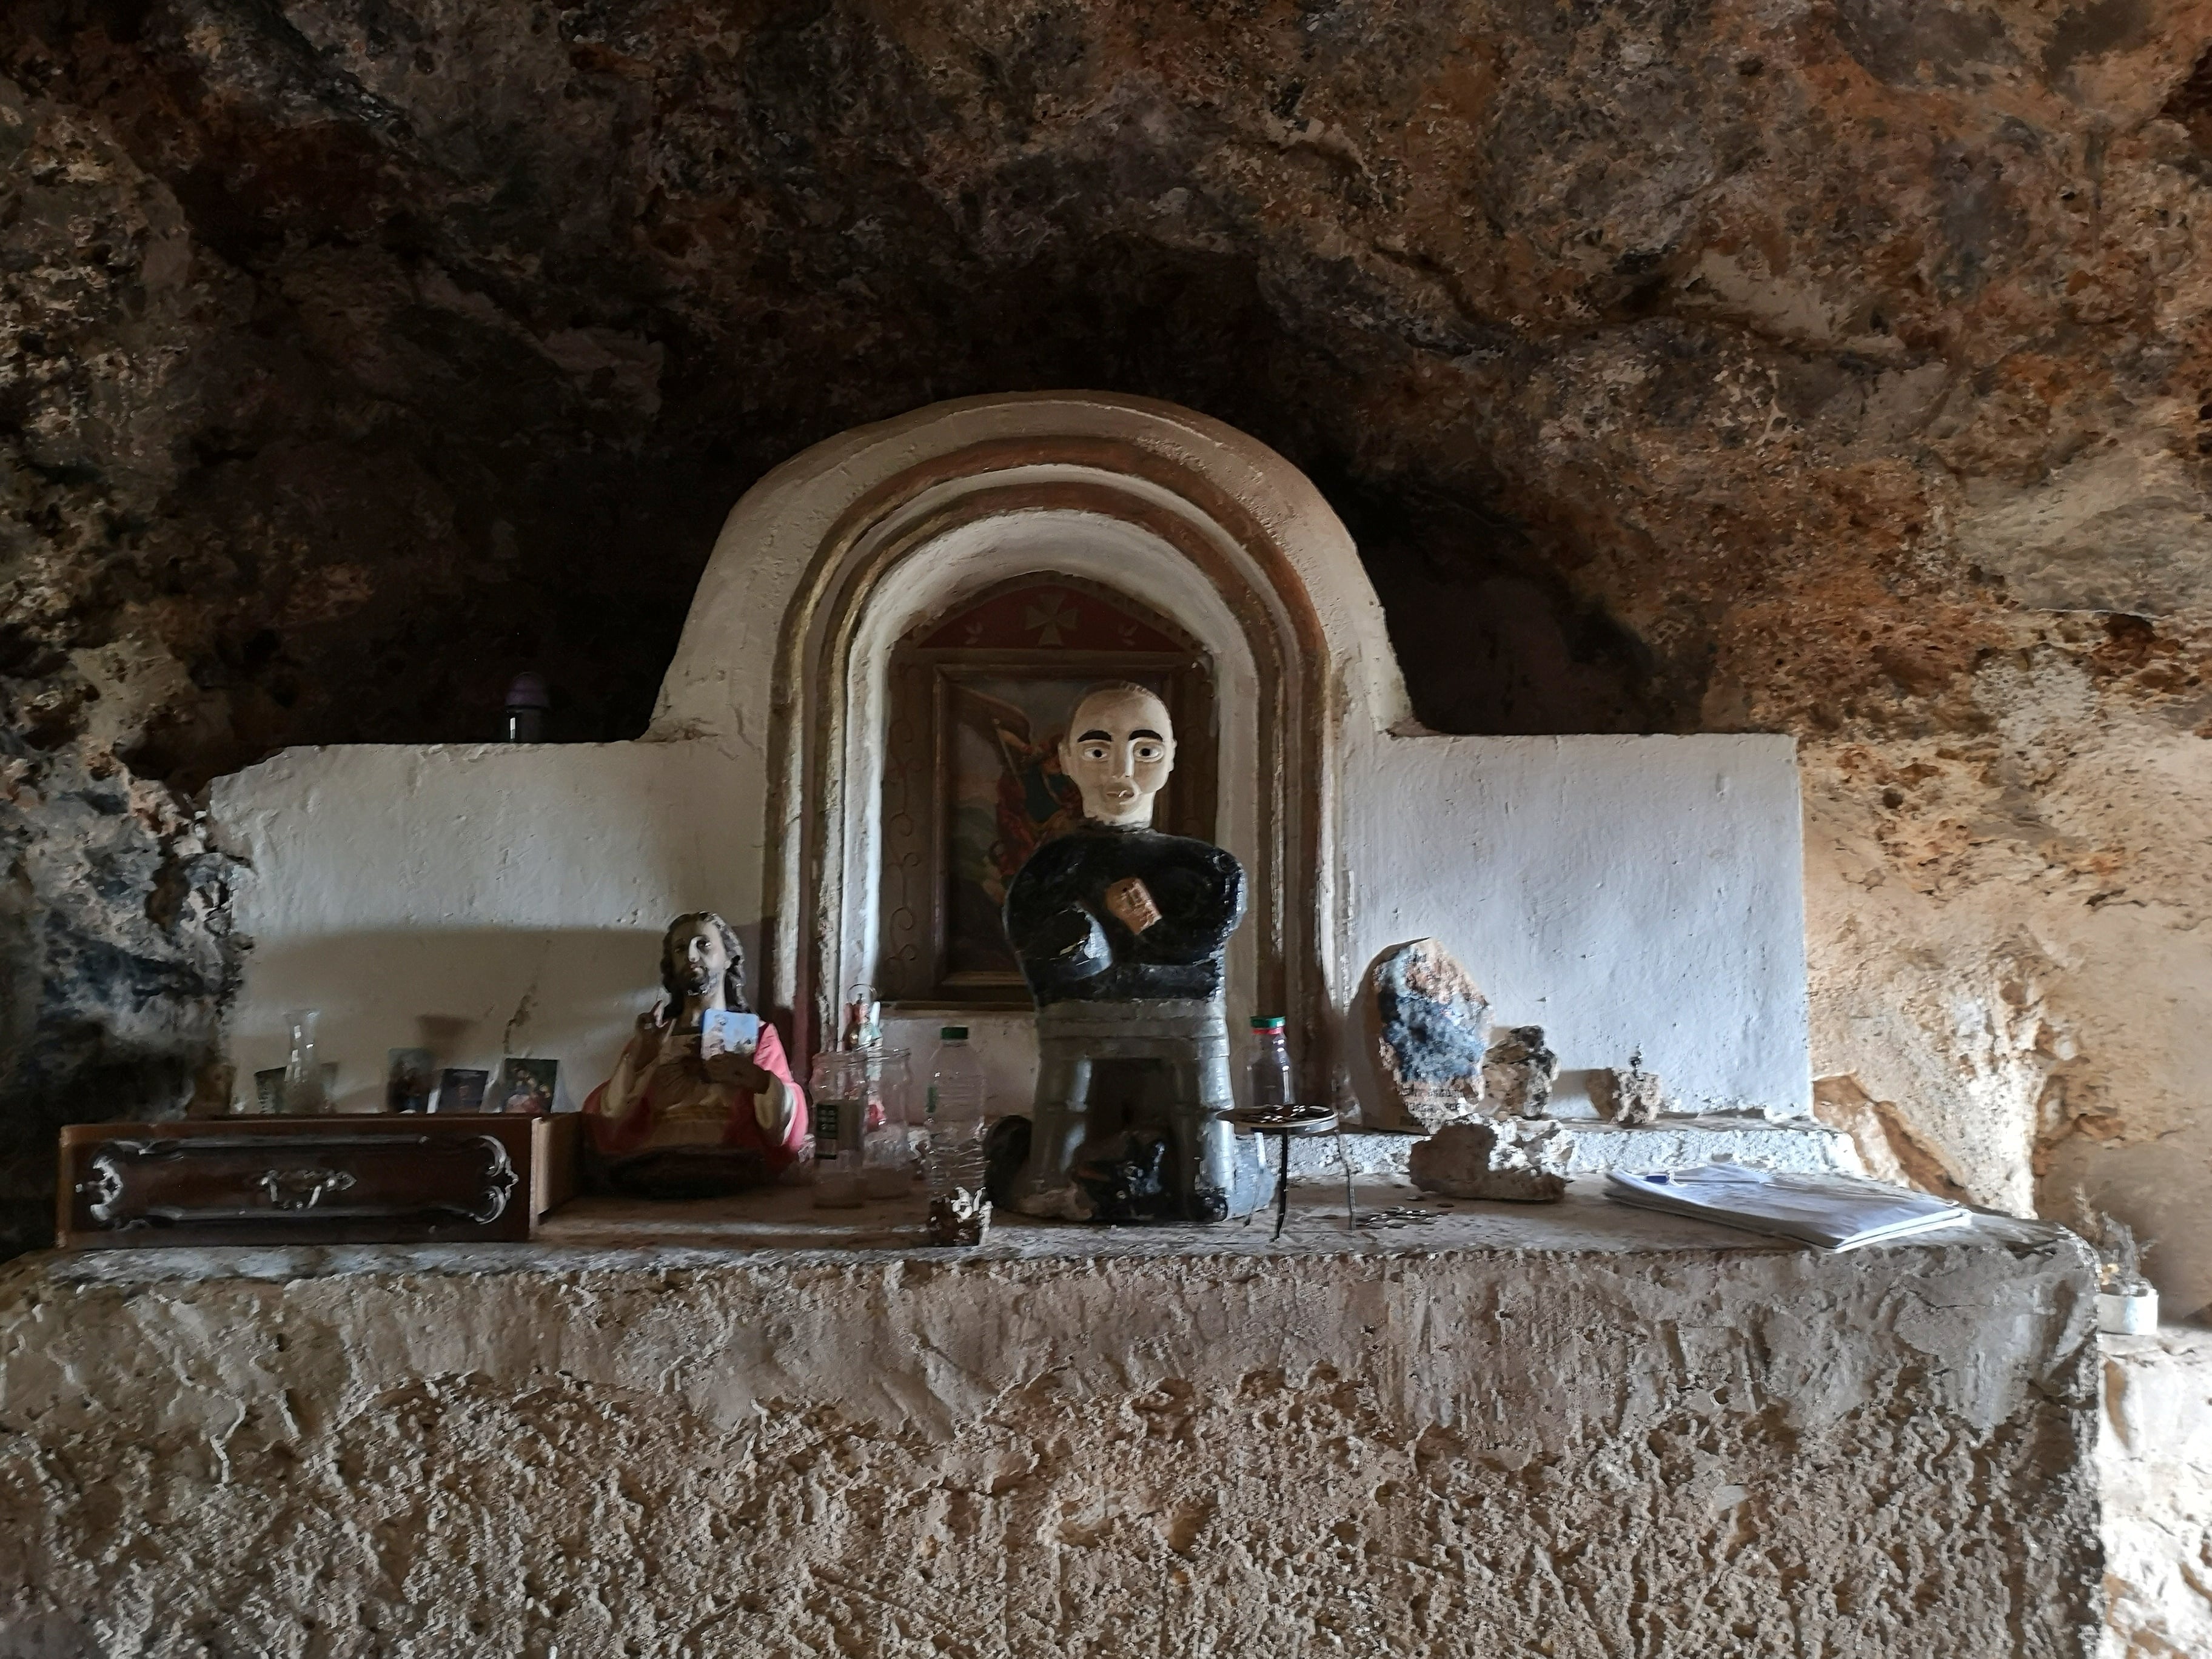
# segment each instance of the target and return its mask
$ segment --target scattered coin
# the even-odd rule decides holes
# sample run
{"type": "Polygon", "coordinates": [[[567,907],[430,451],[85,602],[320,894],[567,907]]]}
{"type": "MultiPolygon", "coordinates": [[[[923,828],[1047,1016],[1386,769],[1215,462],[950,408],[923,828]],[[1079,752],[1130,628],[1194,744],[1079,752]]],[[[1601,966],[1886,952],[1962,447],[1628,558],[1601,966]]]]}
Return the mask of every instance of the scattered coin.
{"type": "Polygon", "coordinates": [[[1356,1224],[1362,1228],[1375,1230],[1421,1225],[1434,1222],[1443,1215],[1443,1211],[1420,1206],[1396,1206],[1361,1214],[1356,1224]]]}

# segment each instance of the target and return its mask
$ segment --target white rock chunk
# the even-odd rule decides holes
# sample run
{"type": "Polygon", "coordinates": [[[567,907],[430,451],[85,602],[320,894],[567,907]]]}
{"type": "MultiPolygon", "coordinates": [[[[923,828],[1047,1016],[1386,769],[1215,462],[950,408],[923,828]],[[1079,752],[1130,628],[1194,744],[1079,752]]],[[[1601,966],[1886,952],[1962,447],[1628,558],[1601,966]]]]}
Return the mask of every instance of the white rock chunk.
{"type": "Polygon", "coordinates": [[[1448,1125],[1410,1149],[1408,1173],[1415,1186],[1447,1196],[1522,1202],[1553,1202],[1565,1196],[1565,1179],[1535,1168],[1518,1146],[1501,1143],[1497,1129],[1487,1123],[1448,1125]]]}

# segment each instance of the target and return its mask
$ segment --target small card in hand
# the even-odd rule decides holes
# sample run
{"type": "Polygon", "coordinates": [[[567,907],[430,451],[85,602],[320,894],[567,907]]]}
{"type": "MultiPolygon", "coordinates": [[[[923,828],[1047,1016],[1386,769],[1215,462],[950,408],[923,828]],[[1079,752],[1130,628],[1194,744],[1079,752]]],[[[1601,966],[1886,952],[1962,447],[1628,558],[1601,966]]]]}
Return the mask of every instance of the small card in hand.
{"type": "Polygon", "coordinates": [[[725,1010],[709,1010],[702,1017],[700,1053],[702,1060],[726,1053],[750,1057],[757,1048],[761,1021],[756,1014],[725,1010]]]}

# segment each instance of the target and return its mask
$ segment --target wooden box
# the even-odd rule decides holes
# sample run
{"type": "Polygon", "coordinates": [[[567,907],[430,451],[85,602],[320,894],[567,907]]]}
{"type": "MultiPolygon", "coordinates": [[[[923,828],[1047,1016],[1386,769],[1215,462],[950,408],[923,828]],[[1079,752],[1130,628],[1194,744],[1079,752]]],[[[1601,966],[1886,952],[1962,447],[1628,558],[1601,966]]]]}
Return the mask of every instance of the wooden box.
{"type": "Polygon", "coordinates": [[[72,1124],[61,1129],[56,1242],[64,1249],[271,1244],[527,1241],[540,1218],[576,1191],[580,1120],[577,1115],[395,1115],[245,1116],[153,1123],[72,1124]]]}

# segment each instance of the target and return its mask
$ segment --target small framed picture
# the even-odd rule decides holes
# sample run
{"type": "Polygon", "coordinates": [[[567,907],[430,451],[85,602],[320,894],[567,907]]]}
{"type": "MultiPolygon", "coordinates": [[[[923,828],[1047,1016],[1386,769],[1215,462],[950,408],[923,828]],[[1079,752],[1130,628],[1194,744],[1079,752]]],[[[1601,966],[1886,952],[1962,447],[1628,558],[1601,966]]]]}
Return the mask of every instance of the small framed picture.
{"type": "Polygon", "coordinates": [[[554,1111],[558,1077],[558,1061],[550,1059],[508,1057],[504,1060],[491,1109],[504,1113],[545,1115],[554,1111]]]}
{"type": "Polygon", "coordinates": [[[404,1048],[389,1049],[386,1097],[386,1110],[404,1113],[424,1113],[428,1111],[435,1072],[431,1050],[420,1048],[404,1048]]]}
{"type": "Polygon", "coordinates": [[[447,1067],[440,1072],[437,1097],[434,1109],[439,1113],[479,1113],[484,1110],[485,1094],[492,1074],[486,1069],[447,1067]]]}

